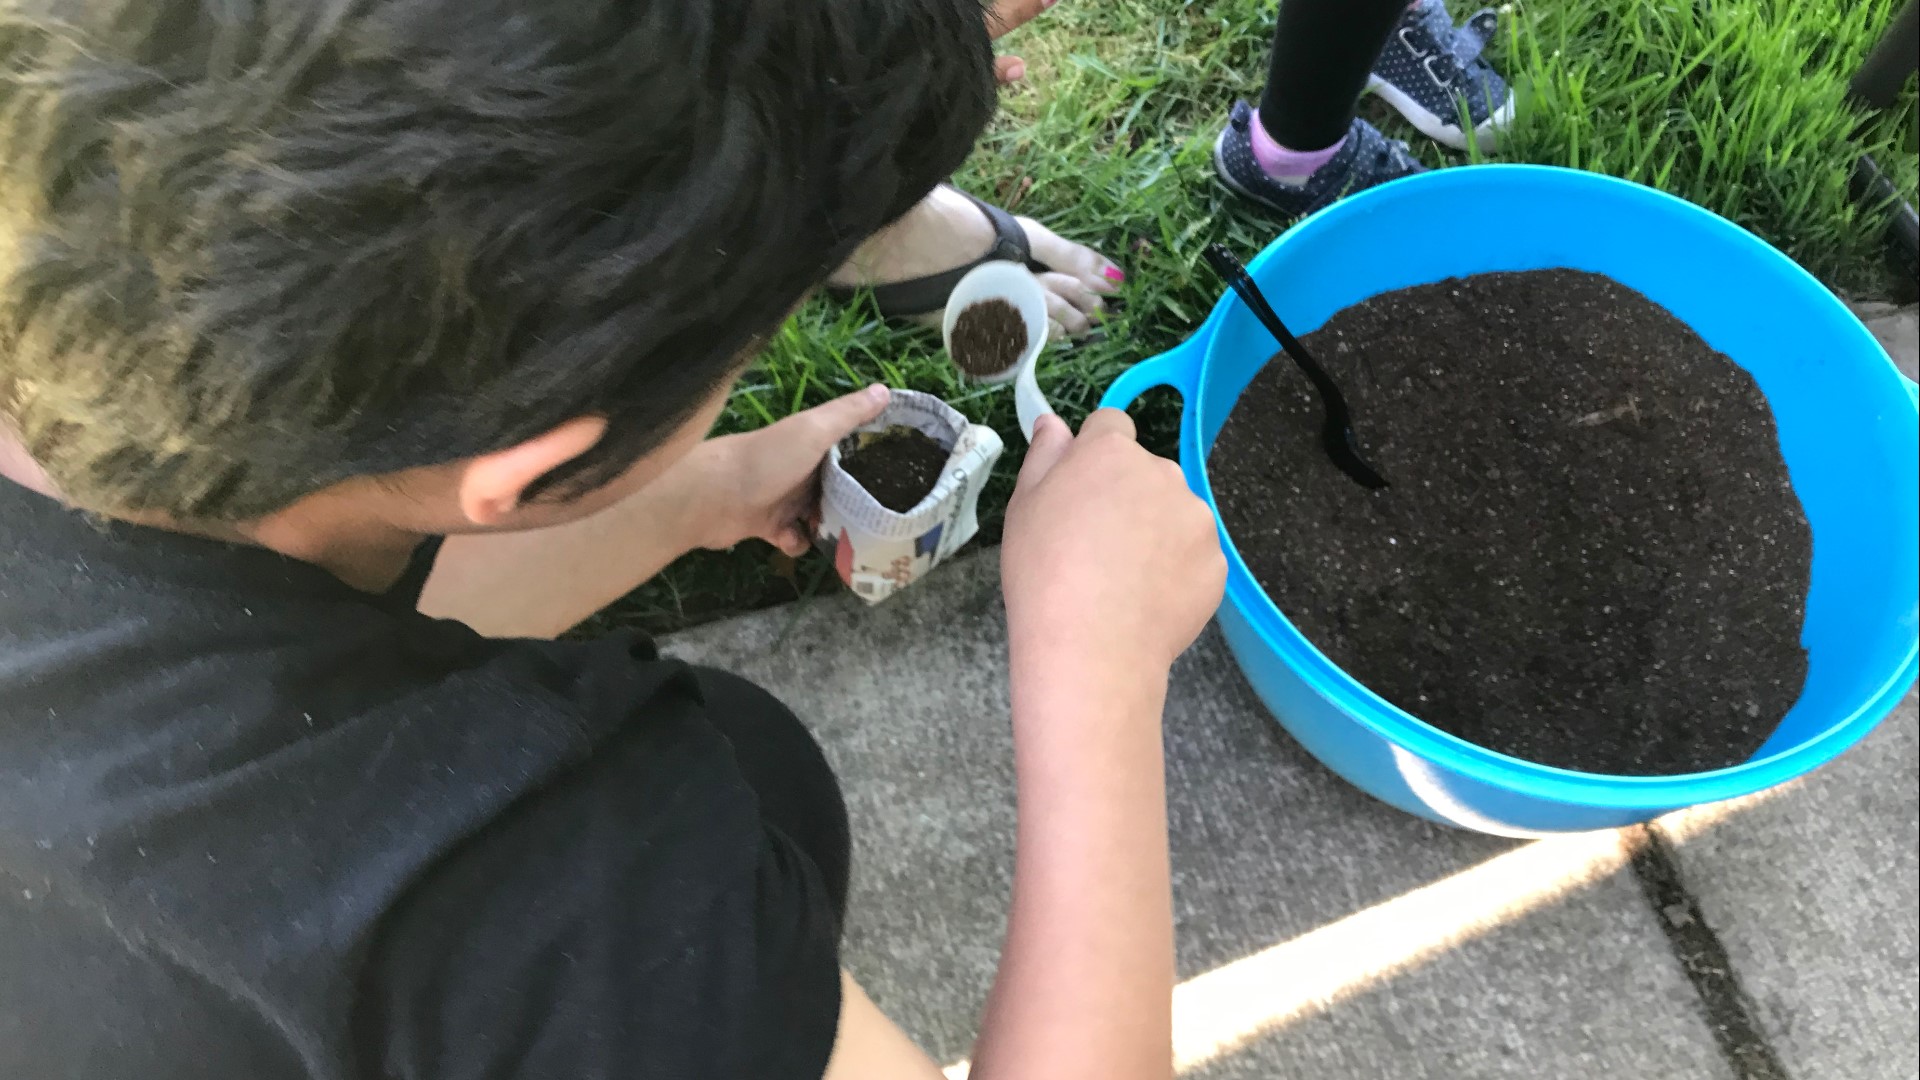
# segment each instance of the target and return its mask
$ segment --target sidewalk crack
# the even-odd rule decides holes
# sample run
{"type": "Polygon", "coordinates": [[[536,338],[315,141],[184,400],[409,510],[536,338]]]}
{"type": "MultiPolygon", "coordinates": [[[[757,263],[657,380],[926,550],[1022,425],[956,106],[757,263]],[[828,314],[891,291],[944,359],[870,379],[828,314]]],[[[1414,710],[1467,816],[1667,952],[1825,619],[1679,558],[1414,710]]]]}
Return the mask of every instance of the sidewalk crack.
{"type": "Polygon", "coordinates": [[[1720,1052],[1739,1080],[1792,1080],[1759,1022],[1757,1005],[1745,989],[1718,934],[1706,920],[1696,897],[1684,886],[1673,845],[1652,825],[1642,825],[1630,832],[1631,865],[1644,894],[1664,932],[1672,952],[1690,981],[1720,1052]]]}

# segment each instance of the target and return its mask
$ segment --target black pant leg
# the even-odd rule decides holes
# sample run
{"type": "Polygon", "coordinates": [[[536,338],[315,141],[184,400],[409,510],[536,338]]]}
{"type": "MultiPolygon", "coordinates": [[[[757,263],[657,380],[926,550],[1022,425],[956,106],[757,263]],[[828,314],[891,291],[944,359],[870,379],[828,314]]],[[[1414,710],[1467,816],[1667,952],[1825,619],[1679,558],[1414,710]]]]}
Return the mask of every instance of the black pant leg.
{"type": "Polygon", "coordinates": [[[1259,109],[1261,124],[1275,141],[1292,150],[1311,151],[1331,146],[1347,133],[1368,76],[1388,37],[1408,6],[1408,0],[1281,0],[1267,83],[1259,109]]]}

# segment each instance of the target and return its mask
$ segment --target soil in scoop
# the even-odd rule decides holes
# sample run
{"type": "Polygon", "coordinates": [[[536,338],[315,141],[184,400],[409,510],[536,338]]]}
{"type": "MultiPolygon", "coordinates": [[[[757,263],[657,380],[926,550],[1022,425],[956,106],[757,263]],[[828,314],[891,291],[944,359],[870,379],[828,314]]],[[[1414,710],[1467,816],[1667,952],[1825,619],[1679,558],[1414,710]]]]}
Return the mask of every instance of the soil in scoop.
{"type": "Polygon", "coordinates": [[[1371,494],[1333,467],[1319,444],[1320,407],[1307,381],[1283,356],[1266,365],[1235,406],[1210,456],[1211,481],[1226,528],[1257,579],[1302,633],[1357,679],[1407,711],[1475,744],[1547,765],[1612,774],[1673,774],[1724,767],[1750,759],[1800,695],[1808,663],[1799,639],[1810,576],[1811,532],[1789,481],[1770,408],[1750,376],[1648,298],[1602,276],[1566,270],[1478,275],[1381,295],[1339,313],[1305,341],[1347,390],[1363,450],[1393,484],[1371,494]]]}
{"type": "Polygon", "coordinates": [[[910,511],[934,489],[950,455],[950,450],[917,429],[896,425],[881,432],[861,436],[861,442],[854,450],[842,452],[841,467],[885,508],[898,513],[910,511]]]}
{"type": "Polygon", "coordinates": [[[1030,342],[1024,319],[1013,305],[1003,300],[994,299],[973,304],[964,309],[956,319],[950,337],[950,351],[955,364],[971,377],[988,377],[1003,373],[1019,361],[1030,342]]]}

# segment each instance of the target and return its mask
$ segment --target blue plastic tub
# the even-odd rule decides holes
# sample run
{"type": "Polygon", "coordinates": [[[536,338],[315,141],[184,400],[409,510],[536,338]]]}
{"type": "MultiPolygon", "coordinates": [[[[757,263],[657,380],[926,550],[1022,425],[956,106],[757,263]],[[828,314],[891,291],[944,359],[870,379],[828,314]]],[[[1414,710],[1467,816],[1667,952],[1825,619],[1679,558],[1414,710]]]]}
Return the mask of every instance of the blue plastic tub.
{"type": "MultiPolygon", "coordinates": [[[[1284,234],[1250,264],[1251,273],[1296,333],[1316,329],[1337,311],[1378,293],[1476,272],[1569,267],[1606,274],[1662,304],[1753,375],[1772,404],[1786,461],[1814,533],[1814,561],[1803,635],[1811,663],[1802,697],[1753,760],[1721,771],[1665,777],[1622,777],[1572,772],[1521,761],[1450,736],[1381,698],[1332,663],[1285,618],[1260,588],[1222,527],[1231,572],[1219,620],[1244,673],[1285,729],[1326,765],[1370,794],[1413,813],[1473,830],[1523,836],[1590,830],[1642,821],[1672,809],[1754,793],[1808,773],[1858,741],[1900,701],[1915,680],[1920,557],[1916,393],[1857,319],[1813,277],[1763,241],[1712,213],[1652,189],[1594,174],[1535,166],[1504,165],[1448,169],[1398,181],[1337,203],[1284,234]]],[[[1170,385],[1184,396],[1180,456],[1189,484],[1212,505],[1205,458],[1236,400],[1276,346],[1238,299],[1227,293],[1189,342],[1129,370],[1109,389],[1102,404],[1122,408],[1152,386],[1170,385]]]]}

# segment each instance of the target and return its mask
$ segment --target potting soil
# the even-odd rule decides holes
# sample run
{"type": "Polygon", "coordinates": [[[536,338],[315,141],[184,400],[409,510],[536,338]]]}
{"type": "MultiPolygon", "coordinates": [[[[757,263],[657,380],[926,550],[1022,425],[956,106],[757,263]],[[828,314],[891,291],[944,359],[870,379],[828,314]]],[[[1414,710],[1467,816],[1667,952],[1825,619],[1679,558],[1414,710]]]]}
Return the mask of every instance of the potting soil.
{"type": "Polygon", "coordinates": [[[1302,374],[1282,357],[1266,365],[1236,404],[1210,455],[1211,484],[1228,532],[1256,578],[1292,622],[1337,664],[1383,697],[1435,726],[1484,747],[1551,766],[1618,775],[1680,774],[1729,766],[1751,758],[1800,695],[1808,664],[1800,639],[1811,564],[1811,532],[1788,478],[1770,406],[1750,376],[1656,303],[1606,277],[1569,270],[1484,274],[1383,294],[1340,312],[1304,340],[1347,392],[1363,452],[1393,485],[1370,493],[1332,465],[1319,442],[1320,403],[1302,374]]]}
{"type": "Polygon", "coordinates": [[[963,372],[973,377],[986,377],[1001,374],[1016,364],[1026,352],[1030,341],[1025,322],[1018,309],[1005,300],[991,299],[969,305],[956,318],[950,337],[952,359],[963,372]]]}
{"type": "Polygon", "coordinates": [[[916,506],[936,487],[951,451],[915,428],[896,425],[884,431],[861,436],[857,448],[842,454],[841,467],[883,506],[897,513],[906,513],[916,506]]]}

